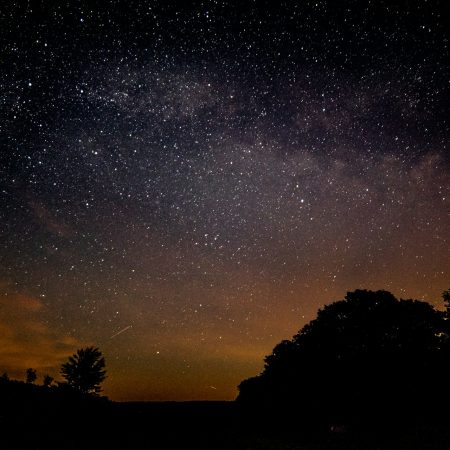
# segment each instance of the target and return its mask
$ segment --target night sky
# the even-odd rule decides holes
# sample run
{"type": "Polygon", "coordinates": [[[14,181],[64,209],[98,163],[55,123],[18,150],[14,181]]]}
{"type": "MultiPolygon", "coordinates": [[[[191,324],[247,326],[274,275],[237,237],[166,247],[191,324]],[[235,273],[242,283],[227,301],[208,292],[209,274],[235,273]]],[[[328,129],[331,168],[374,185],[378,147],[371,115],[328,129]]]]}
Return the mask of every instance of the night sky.
{"type": "Polygon", "coordinates": [[[234,399],[240,380],[260,373],[264,358],[281,339],[288,339],[316,314],[318,308],[357,288],[386,289],[398,297],[422,299],[442,306],[441,292],[450,287],[450,251],[449,55],[445,1],[256,1],[150,2],[24,1],[0,3],[0,369],[21,380],[27,367],[37,368],[39,379],[47,372],[59,379],[58,366],[80,347],[95,344],[105,355],[108,372],[104,393],[116,400],[234,399]]]}

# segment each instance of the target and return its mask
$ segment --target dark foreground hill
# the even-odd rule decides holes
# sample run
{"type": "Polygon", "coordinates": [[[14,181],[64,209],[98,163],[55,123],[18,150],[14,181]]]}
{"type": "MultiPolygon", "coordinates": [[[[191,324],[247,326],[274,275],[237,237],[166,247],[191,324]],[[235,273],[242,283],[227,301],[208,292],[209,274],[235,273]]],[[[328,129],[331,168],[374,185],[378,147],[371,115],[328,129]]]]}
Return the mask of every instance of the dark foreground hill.
{"type": "MultiPolygon", "coordinates": [[[[0,378],[0,450],[25,449],[117,450],[121,449],[297,450],[450,450],[450,429],[448,411],[450,396],[447,384],[450,377],[450,294],[447,290],[443,295],[446,311],[441,311],[422,301],[396,299],[390,292],[359,290],[347,293],[345,299],[327,305],[289,341],[282,341],[265,360],[264,370],[260,375],[243,381],[239,387],[240,393],[236,402],[205,402],[119,403],[94,395],[104,376],[94,370],[96,383],[89,382],[82,390],[76,364],[91,354],[104,363],[101,353],[95,348],[81,349],[69,361],[75,383],[60,383],[56,386],[39,386],[34,384],[36,377],[32,368],[27,371],[27,383],[11,380],[5,375],[0,378]]],[[[92,361],[87,365],[91,375],[92,361]]]]}
{"type": "Polygon", "coordinates": [[[450,428],[445,421],[420,424],[387,433],[368,427],[364,434],[345,429],[327,430],[308,434],[291,424],[285,428],[262,422],[244,414],[235,402],[200,402],[122,403],[111,402],[104,398],[82,396],[57,388],[46,388],[29,384],[8,381],[0,383],[1,410],[0,415],[0,450],[19,449],[60,449],[107,450],[167,449],[306,450],[376,450],[442,450],[450,448],[450,428]]]}

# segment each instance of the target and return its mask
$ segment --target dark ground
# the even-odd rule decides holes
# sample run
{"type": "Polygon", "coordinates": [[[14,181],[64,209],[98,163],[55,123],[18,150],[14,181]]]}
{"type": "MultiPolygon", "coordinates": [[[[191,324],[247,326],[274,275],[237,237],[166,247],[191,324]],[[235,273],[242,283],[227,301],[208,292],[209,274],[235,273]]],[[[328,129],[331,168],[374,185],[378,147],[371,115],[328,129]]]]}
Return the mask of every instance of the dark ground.
{"type": "Polygon", "coordinates": [[[293,429],[289,431],[277,432],[266,426],[260,429],[248,426],[240,417],[235,405],[231,402],[188,402],[184,403],[114,403],[97,408],[81,408],[74,416],[63,414],[58,417],[40,416],[30,417],[25,410],[21,420],[18,416],[13,420],[2,416],[2,425],[8,425],[2,431],[0,446],[1,450],[18,449],[109,449],[191,449],[284,450],[358,450],[362,449],[397,450],[415,449],[426,450],[450,449],[450,428],[429,425],[412,429],[395,436],[379,436],[375,430],[372,434],[358,435],[350,432],[340,433],[324,433],[320,436],[307,437],[293,429]]]}
{"type": "Polygon", "coordinates": [[[450,449],[450,428],[444,420],[439,423],[434,421],[424,422],[393,432],[383,433],[375,427],[368,427],[363,433],[352,430],[336,433],[323,429],[319,432],[301,428],[301,423],[296,423],[295,416],[289,425],[283,422],[276,428],[274,421],[243,414],[235,402],[202,402],[116,403],[100,398],[83,398],[55,389],[47,389],[22,383],[9,383],[0,388],[0,450],[20,449],[39,450],[55,449],[112,450],[162,449],[261,450],[437,450],[450,449]]]}

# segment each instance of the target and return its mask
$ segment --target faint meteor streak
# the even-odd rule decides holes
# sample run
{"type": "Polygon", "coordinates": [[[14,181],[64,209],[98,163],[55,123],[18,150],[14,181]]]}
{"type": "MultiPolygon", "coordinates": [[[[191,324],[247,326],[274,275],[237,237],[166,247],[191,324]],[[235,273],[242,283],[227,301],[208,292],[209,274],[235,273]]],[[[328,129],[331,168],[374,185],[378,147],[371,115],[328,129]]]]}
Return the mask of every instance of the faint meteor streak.
{"type": "Polygon", "coordinates": [[[121,334],[131,328],[132,328],[132,325],[130,325],[122,329],[116,333],[111,336],[110,339],[111,339],[121,334]]]}

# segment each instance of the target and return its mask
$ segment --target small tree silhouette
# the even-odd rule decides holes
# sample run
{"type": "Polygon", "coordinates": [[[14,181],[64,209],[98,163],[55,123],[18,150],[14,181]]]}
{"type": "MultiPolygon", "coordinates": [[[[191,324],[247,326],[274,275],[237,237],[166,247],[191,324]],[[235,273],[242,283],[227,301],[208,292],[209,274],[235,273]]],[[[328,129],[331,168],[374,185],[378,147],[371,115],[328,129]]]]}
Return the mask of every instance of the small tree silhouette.
{"type": "Polygon", "coordinates": [[[5,372],[1,375],[0,379],[4,381],[10,381],[10,380],[9,376],[7,372],[5,372]]]}
{"type": "Polygon", "coordinates": [[[35,382],[37,378],[37,374],[36,370],[32,368],[28,368],[26,371],[26,383],[33,383],[35,382]]]}
{"type": "Polygon", "coordinates": [[[54,380],[54,378],[47,374],[46,374],[43,379],[43,385],[46,387],[50,387],[52,383],[54,380]]]}
{"type": "Polygon", "coordinates": [[[61,368],[61,374],[66,380],[69,386],[84,394],[96,394],[102,391],[100,385],[106,377],[105,360],[98,348],[90,347],[83,349],[79,349],[76,354],[72,355],[69,359],[67,363],[63,364],[61,368]]]}

